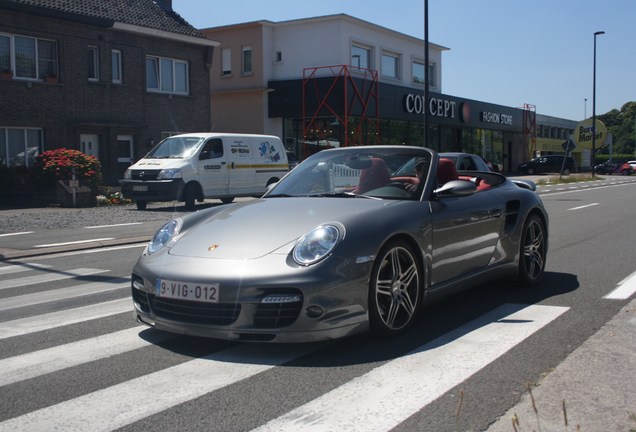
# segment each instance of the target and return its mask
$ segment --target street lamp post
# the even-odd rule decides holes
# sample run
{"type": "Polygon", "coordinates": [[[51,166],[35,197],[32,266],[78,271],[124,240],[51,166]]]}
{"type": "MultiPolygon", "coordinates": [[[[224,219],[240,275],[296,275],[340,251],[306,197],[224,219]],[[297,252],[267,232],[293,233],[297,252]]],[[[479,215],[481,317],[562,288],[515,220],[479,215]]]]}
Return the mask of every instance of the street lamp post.
{"type": "Polygon", "coordinates": [[[593,67],[593,80],[592,121],[592,153],[591,157],[592,169],[592,176],[594,179],[595,173],[595,162],[596,140],[596,79],[596,40],[597,36],[605,34],[605,31],[598,31],[594,33],[593,67]]]}

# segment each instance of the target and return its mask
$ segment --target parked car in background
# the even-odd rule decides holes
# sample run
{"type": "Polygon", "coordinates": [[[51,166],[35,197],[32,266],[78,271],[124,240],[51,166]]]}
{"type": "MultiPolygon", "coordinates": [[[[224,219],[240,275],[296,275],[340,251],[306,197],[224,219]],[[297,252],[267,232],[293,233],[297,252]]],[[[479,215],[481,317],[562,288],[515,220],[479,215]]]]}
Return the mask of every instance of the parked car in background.
{"type": "Polygon", "coordinates": [[[443,152],[445,153],[440,153],[440,157],[443,158],[450,159],[455,165],[457,170],[480,171],[493,171],[481,157],[473,154],[457,152],[443,152]]]}
{"type": "Polygon", "coordinates": [[[609,160],[601,164],[595,166],[595,172],[599,174],[613,174],[632,175],[634,172],[634,168],[627,162],[617,162],[609,160]]]}
{"type": "Polygon", "coordinates": [[[516,277],[522,285],[538,285],[544,276],[548,246],[548,217],[532,181],[512,180],[495,172],[457,172],[453,163],[429,148],[405,146],[353,146],[320,151],[301,162],[259,199],[208,208],[171,220],[155,234],[132,270],[132,295],[136,319],[143,323],[175,333],[239,341],[266,342],[306,342],[332,339],[370,330],[376,336],[394,336],[405,332],[415,321],[422,307],[435,297],[478,285],[492,278],[516,277]]]}
{"type": "Polygon", "coordinates": [[[529,161],[523,163],[518,166],[518,170],[526,174],[545,173],[551,172],[556,173],[561,173],[568,176],[571,172],[576,172],[576,164],[573,158],[569,156],[566,157],[562,155],[547,155],[534,158],[529,161]]]}
{"type": "Polygon", "coordinates": [[[636,160],[631,160],[633,161],[629,161],[627,162],[636,172],[636,160]]]}

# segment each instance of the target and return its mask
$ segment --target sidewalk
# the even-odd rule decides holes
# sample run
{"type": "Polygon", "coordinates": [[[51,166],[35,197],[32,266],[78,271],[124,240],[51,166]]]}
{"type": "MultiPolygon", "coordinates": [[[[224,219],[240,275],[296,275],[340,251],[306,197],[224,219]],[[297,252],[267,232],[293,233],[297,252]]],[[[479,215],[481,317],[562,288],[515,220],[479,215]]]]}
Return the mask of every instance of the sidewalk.
{"type": "Polygon", "coordinates": [[[486,432],[513,432],[532,431],[557,432],[561,431],[604,432],[629,432],[636,431],[636,299],[633,299],[610,321],[571,354],[532,389],[532,398],[526,390],[519,403],[488,428],[486,432]],[[519,422],[513,427],[513,418],[519,422]],[[563,408],[565,403],[566,423],[563,408]]]}

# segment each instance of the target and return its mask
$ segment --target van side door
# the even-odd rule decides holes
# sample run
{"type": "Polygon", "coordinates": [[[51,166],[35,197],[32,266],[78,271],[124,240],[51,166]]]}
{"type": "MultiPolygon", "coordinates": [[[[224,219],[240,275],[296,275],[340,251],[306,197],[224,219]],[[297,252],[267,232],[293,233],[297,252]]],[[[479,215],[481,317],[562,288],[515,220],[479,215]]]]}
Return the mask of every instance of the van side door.
{"type": "Polygon", "coordinates": [[[199,181],[202,187],[204,196],[212,198],[218,196],[226,195],[228,190],[229,182],[229,176],[228,157],[222,138],[210,138],[203,146],[198,155],[198,165],[199,181]]]}

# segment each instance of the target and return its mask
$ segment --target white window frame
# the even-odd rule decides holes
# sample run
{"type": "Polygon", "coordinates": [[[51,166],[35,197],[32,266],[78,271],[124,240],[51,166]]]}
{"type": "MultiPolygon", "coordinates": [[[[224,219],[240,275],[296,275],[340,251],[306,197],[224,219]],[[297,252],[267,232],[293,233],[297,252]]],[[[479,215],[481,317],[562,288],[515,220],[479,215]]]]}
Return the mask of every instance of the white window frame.
{"type": "Polygon", "coordinates": [[[381,62],[382,72],[381,70],[382,77],[396,80],[400,80],[402,75],[401,69],[401,62],[402,56],[398,53],[383,50],[381,54],[381,62]],[[385,59],[392,60],[392,65],[393,71],[386,70],[385,65],[385,59]]]}
{"type": "Polygon", "coordinates": [[[221,76],[231,76],[232,74],[231,48],[222,48],[221,53],[222,60],[221,63],[221,76]]]}
{"type": "Polygon", "coordinates": [[[253,56],[253,51],[251,46],[243,46],[241,49],[241,74],[246,75],[252,74],[254,69],[253,56]],[[249,54],[249,60],[247,57],[249,54]]]}
{"type": "Polygon", "coordinates": [[[153,93],[160,93],[180,95],[189,95],[189,65],[187,61],[163,57],[147,55],[146,58],[146,91],[153,93]],[[156,83],[149,79],[151,73],[155,74],[156,83]]]}
{"type": "Polygon", "coordinates": [[[123,83],[123,79],[122,72],[123,69],[122,64],[122,57],[123,59],[122,51],[118,49],[111,49],[111,77],[112,83],[119,84],[123,83]]]}
{"type": "MultiPolygon", "coordinates": [[[[0,144],[4,147],[0,149],[0,164],[10,167],[21,166],[32,167],[35,157],[42,153],[43,145],[43,128],[4,127],[4,126],[0,128],[0,144]],[[10,152],[9,131],[21,131],[23,136],[23,147],[22,152],[26,157],[23,156],[23,163],[14,163],[8,164],[9,160],[10,152]],[[29,138],[33,138],[33,132],[37,133],[37,142],[29,142],[29,138]],[[34,153],[32,150],[35,148],[34,153]]],[[[15,159],[21,152],[15,152],[15,156],[12,156],[11,159],[15,159]]]]}
{"type": "Polygon", "coordinates": [[[352,42],[350,50],[351,50],[350,63],[353,68],[364,69],[372,70],[374,66],[374,52],[373,47],[365,44],[356,42],[352,42]],[[366,62],[362,62],[362,57],[353,53],[357,49],[366,52],[367,56],[366,62]],[[354,57],[358,57],[356,62],[354,62],[354,57]]]}
{"type": "Polygon", "coordinates": [[[4,53],[5,58],[2,67],[3,72],[6,69],[10,71],[15,79],[32,80],[42,80],[48,75],[57,76],[59,70],[58,45],[56,40],[31,37],[17,34],[0,33],[0,35],[8,44],[8,53],[4,53]],[[20,41],[31,42],[30,52],[20,55],[16,55],[16,40],[20,41]],[[45,42],[52,44],[51,58],[45,58],[40,45],[45,42]],[[19,64],[16,57],[23,59],[22,62],[25,65],[26,69],[19,64]],[[25,73],[28,69],[29,73],[25,73]]]}
{"type": "MultiPolygon", "coordinates": [[[[417,59],[413,59],[411,65],[411,76],[412,74],[411,82],[416,85],[423,86],[425,85],[424,81],[427,75],[422,76],[421,82],[416,80],[416,76],[414,73],[413,69],[416,64],[424,68],[424,61],[417,59]]],[[[436,73],[436,64],[429,62],[429,70],[428,74],[429,82],[429,87],[436,87],[437,80],[436,73]]]]}
{"type": "Polygon", "coordinates": [[[94,82],[99,81],[99,51],[98,47],[90,44],[87,48],[87,71],[88,81],[94,82]]]}

